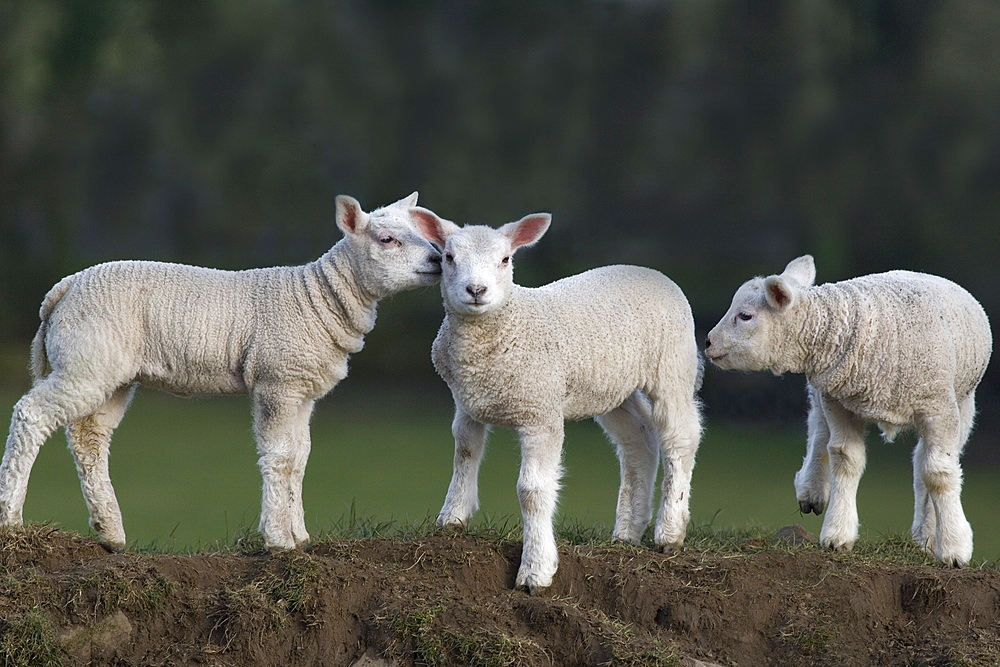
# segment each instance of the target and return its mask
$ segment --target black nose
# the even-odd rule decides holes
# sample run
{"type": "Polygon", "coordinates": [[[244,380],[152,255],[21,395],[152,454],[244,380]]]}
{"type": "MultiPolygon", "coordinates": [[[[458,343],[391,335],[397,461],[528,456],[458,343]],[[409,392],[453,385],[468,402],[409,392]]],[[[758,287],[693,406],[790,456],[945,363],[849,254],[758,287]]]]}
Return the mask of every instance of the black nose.
{"type": "Polygon", "coordinates": [[[433,252],[429,255],[428,259],[431,263],[436,264],[440,264],[442,260],[441,253],[433,252]]]}
{"type": "Polygon", "coordinates": [[[705,347],[707,350],[710,346],[711,348],[711,342],[710,338],[706,338],[705,343],[705,347]]]}
{"type": "Polygon", "coordinates": [[[470,285],[466,287],[466,291],[475,298],[478,298],[485,294],[487,290],[487,286],[475,285],[470,285]]]}

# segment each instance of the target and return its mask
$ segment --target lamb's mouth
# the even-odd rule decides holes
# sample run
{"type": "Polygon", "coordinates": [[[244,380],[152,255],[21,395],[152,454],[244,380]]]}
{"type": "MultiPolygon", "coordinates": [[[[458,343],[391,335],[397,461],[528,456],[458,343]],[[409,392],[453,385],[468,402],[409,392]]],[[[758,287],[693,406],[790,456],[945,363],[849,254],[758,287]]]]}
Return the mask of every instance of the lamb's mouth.
{"type": "Polygon", "coordinates": [[[718,365],[721,361],[728,357],[728,353],[719,354],[714,356],[710,354],[706,353],[706,355],[711,362],[718,365]]]}

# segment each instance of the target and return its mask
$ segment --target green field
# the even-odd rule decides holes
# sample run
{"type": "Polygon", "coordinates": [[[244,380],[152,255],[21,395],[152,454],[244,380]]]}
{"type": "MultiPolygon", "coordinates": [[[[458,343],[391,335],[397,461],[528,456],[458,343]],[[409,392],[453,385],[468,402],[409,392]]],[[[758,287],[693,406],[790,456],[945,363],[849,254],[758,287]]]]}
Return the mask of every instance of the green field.
{"type": "MultiPolygon", "coordinates": [[[[246,397],[179,398],[141,389],[112,443],[112,474],[131,545],[176,550],[205,548],[232,539],[239,530],[256,527],[260,485],[246,397]]],[[[315,536],[353,515],[378,521],[419,522],[437,513],[449,483],[452,449],[447,391],[443,389],[421,394],[379,391],[358,385],[347,391],[340,388],[318,406],[312,427],[313,445],[304,490],[308,528],[315,536]]],[[[692,521],[717,527],[778,527],[797,522],[818,534],[821,517],[799,515],[791,481],[804,453],[804,428],[740,427],[709,422],[699,451],[692,492],[692,521]]],[[[575,524],[612,526],[618,481],[617,460],[596,423],[568,423],[560,517],[575,524]]],[[[863,539],[908,532],[912,514],[910,439],[887,445],[871,438],[868,467],[858,495],[863,539]]],[[[28,521],[51,522],[68,529],[88,532],[86,511],[64,435],[59,432],[42,448],[31,479],[25,513],[28,521]]],[[[519,453],[511,431],[495,430],[481,474],[481,517],[514,522],[519,517],[515,489],[519,453]]],[[[1000,514],[995,510],[1000,469],[967,467],[963,500],[975,533],[977,558],[995,560],[1000,556],[1000,514]]],[[[6,415],[18,395],[8,391],[0,395],[6,415]]]]}

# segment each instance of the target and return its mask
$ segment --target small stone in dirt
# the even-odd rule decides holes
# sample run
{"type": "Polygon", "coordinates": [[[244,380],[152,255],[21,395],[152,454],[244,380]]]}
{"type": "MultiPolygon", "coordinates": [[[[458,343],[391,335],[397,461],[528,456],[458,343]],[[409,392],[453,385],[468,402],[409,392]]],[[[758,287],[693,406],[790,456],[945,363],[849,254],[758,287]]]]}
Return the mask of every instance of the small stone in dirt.
{"type": "Polygon", "coordinates": [[[64,650],[74,659],[82,663],[88,663],[99,657],[113,656],[114,651],[131,639],[133,627],[126,615],[120,610],[114,614],[89,625],[75,626],[66,629],[60,633],[60,639],[64,650]]]}
{"type": "Polygon", "coordinates": [[[817,544],[818,540],[814,535],[799,524],[794,524],[778,529],[775,534],[776,538],[793,546],[802,546],[806,544],[817,544]]]}
{"type": "Polygon", "coordinates": [[[397,667],[398,663],[392,660],[377,656],[370,652],[368,652],[351,665],[351,667],[397,667]]]}
{"type": "Polygon", "coordinates": [[[715,663],[706,662],[689,657],[683,657],[680,662],[680,667],[723,667],[715,663]]]}
{"type": "Polygon", "coordinates": [[[680,662],[680,667],[723,667],[715,663],[706,662],[689,657],[683,657],[680,662]]]}

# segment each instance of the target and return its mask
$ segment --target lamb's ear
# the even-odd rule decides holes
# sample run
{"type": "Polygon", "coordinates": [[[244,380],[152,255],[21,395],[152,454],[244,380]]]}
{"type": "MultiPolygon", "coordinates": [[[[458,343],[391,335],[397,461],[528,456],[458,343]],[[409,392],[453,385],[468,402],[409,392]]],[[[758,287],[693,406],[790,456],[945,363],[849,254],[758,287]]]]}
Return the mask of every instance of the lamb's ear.
{"type": "Polygon", "coordinates": [[[780,313],[789,308],[795,301],[798,295],[799,287],[794,283],[788,280],[784,274],[777,276],[771,276],[765,279],[764,285],[765,297],[768,304],[776,311],[780,313]]]}
{"type": "Polygon", "coordinates": [[[408,212],[418,231],[422,237],[431,242],[443,247],[448,236],[456,232],[460,229],[458,225],[443,219],[428,209],[421,207],[411,207],[408,212]]]}
{"type": "Polygon", "coordinates": [[[547,213],[536,213],[525,216],[521,220],[504,225],[498,230],[510,239],[512,250],[532,245],[542,237],[549,227],[552,216],[547,213]]]}
{"type": "Polygon", "coordinates": [[[816,272],[814,258],[810,255],[804,255],[790,262],[786,267],[782,275],[798,284],[800,287],[808,287],[813,285],[816,277],[816,272]]]}
{"type": "Polygon", "coordinates": [[[414,192],[398,201],[393,204],[393,206],[400,206],[408,209],[417,205],[418,195],[418,191],[414,191],[414,192]]]}
{"type": "Polygon", "coordinates": [[[346,234],[356,234],[367,227],[369,216],[361,207],[357,200],[347,195],[340,195],[336,197],[336,221],[339,228],[346,234]]]}

